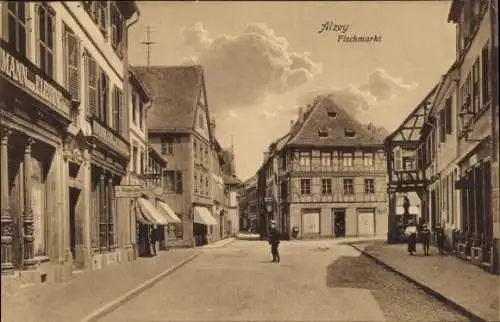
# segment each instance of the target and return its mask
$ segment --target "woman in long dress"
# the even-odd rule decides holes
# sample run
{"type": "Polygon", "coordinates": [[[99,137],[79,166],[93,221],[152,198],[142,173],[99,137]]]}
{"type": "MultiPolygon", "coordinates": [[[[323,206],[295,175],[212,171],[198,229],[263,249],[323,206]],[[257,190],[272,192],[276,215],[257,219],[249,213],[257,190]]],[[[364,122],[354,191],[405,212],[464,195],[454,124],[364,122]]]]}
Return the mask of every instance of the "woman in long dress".
{"type": "Polygon", "coordinates": [[[416,251],[417,228],[415,219],[410,219],[407,226],[405,230],[405,234],[407,237],[408,247],[408,251],[410,255],[413,255],[416,251]]]}

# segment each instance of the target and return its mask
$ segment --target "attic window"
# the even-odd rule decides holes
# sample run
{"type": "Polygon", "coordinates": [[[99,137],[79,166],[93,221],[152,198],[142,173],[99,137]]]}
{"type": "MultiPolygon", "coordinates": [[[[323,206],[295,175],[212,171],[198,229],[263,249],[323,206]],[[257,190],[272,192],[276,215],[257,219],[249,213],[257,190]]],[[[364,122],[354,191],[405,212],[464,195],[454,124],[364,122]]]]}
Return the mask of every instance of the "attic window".
{"type": "Polygon", "coordinates": [[[327,113],[329,118],[336,118],[337,114],[335,111],[328,111],[327,113]]]}
{"type": "Polygon", "coordinates": [[[324,128],[319,128],[318,131],[318,136],[321,137],[328,137],[328,129],[324,128]]]}
{"type": "Polygon", "coordinates": [[[346,128],[344,131],[345,136],[348,137],[355,137],[356,132],[354,130],[346,128]]]}

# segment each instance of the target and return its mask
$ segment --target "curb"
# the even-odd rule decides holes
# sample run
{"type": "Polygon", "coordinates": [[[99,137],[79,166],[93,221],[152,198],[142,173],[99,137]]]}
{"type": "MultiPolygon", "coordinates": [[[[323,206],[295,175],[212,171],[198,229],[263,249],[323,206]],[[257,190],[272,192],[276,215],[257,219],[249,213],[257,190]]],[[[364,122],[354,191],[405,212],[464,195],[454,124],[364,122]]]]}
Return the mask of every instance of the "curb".
{"type": "Polygon", "coordinates": [[[179,263],[164,271],[144,282],[142,284],[128,292],[122,295],[116,299],[102,306],[93,312],[82,319],[81,322],[92,322],[97,321],[106,315],[110,313],[119,307],[119,306],[137,296],[147,289],[151,287],[163,278],[173,273],[178,269],[190,262],[203,253],[204,252],[199,252],[190,256],[179,263]]]}
{"type": "Polygon", "coordinates": [[[203,249],[214,249],[223,248],[235,242],[236,238],[232,238],[231,240],[219,246],[214,246],[214,244],[209,244],[196,248],[203,249]]]}
{"type": "Polygon", "coordinates": [[[365,256],[376,262],[379,265],[403,278],[412,284],[413,284],[428,294],[434,297],[443,303],[452,307],[457,311],[472,321],[482,322],[491,321],[484,318],[459,304],[454,300],[442,294],[414,278],[407,275],[398,270],[379,259],[375,256],[367,252],[354,244],[350,244],[350,246],[357,250],[365,256]]]}

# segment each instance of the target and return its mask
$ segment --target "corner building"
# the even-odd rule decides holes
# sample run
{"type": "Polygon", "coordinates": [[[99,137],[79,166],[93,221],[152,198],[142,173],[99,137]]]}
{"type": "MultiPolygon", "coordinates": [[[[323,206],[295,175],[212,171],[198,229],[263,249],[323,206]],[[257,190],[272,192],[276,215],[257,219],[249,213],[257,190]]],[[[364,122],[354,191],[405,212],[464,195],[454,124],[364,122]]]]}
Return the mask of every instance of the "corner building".
{"type": "Polygon", "coordinates": [[[122,101],[126,55],[126,23],[133,16],[137,17],[137,9],[134,2],[86,2],[1,2],[0,7],[0,46],[1,168],[2,275],[12,277],[5,280],[12,284],[66,279],[76,270],[101,267],[105,263],[120,260],[119,237],[121,233],[117,213],[118,203],[114,198],[114,186],[119,183],[128,163],[129,149],[126,137],[127,114],[122,101]],[[19,270],[22,274],[12,274],[19,270]]]}

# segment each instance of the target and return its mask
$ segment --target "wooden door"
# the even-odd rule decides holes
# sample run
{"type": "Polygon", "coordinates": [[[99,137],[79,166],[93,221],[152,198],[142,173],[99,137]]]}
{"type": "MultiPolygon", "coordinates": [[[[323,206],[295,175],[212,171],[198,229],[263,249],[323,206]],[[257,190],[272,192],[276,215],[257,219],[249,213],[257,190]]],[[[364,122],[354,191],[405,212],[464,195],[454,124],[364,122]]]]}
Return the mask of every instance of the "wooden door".
{"type": "Polygon", "coordinates": [[[358,235],[362,236],[365,235],[373,235],[374,233],[374,210],[370,209],[361,209],[359,210],[358,211],[358,235]]]}
{"type": "Polygon", "coordinates": [[[305,211],[302,215],[302,223],[303,235],[314,234],[319,234],[320,230],[320,212],[321,211],[317,210],[310,211],[305,211]]]}

